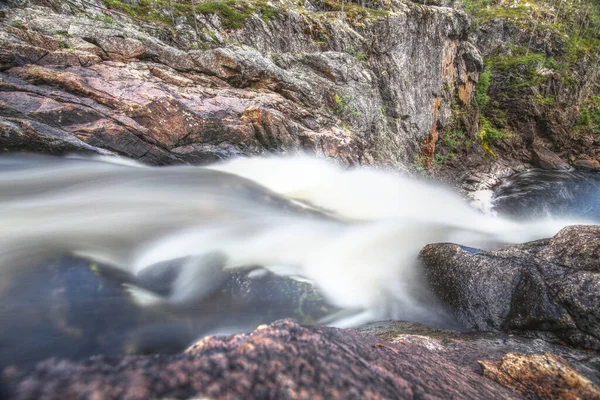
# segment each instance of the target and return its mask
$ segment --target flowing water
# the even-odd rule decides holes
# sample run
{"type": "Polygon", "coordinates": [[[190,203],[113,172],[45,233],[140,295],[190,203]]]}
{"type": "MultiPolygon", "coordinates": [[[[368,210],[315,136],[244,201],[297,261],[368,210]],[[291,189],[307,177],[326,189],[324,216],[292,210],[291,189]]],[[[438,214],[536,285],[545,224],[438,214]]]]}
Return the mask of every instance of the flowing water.
{"type": "Polygon", "coordinates": [[[0,157],[0,296],[0,364],[26,364],[51,356],[79,358],[89,355],[177,351],[204,335],[246,331],[278,318],[291,317],[304,321],[349,326],[389,318],[409,319],[443,327],[454,324],[430,294],[419,273],[416,255],[425,244],[448,241],[479,248],[491,248],[551,236],[566,224],[598,219],[598,180],[592,179],[592,213],[553,213],[547,193],[538,196],[545,201],[533,220],[519,221],[509,218],[533,207],[522,197],[534,198],[538,177],[520,186],[523,179],[507,180],[493,200],[502,217],[476,210],[452,190],[390,172],[364,168],[347,170],[325,161],[308,157],[239,159],[209,167],[176,166],[159,168],[107,158],[64,158],[12,155],[0,157]]]}

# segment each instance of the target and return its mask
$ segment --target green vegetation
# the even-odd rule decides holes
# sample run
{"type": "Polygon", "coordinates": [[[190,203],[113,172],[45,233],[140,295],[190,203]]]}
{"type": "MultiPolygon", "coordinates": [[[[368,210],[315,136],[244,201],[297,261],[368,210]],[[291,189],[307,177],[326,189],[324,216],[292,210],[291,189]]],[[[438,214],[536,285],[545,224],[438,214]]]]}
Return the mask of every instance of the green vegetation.
{"type": "Polygon", "coordinates": [[[106,8],[117,10],[135,18],[162,24],[170,24],[171,20],[169,16],[168,7],[168,2],[165,0],[141,0],[137,6],[131,5],[119,0],[103,0],[103,4],[106,8]]]}
{"type": "Polygon", "coordinates": [[[589,129],[592,133],[596,134],[600,134],[600,96],[592,96],[585,105],[583,109],[579,115],[574,126],[578,129],[589,129]]]}
{"type": "Polygon", "coordinates": [[[263,4],[260,9],[261,13],[261,18],[264,22],[268,22],[276,15],[281,12],[281,9],[272,6],[267,4],[263,4]]]}
{"type": "Polygon", "coordinates": [[[351,96],[342,96],[336,93],[335,92],[333,98],[335,105],[334,112],[338,114],[345,114],[349,113],[356,116],[360,115],[360,111],[358,111],[351,96]]]}
{"type": "Polygon", "coordinates": [[[468,147],[467,144],[466,135],[464,131],[460,130],[449,130],[443,132],[441,136],[442,143],[449,149],[453,151],[457,150],[461,147],[468,147]]]}
{"type": "Polygon", "coordinates": [[[454,152],[451,152],[447,154],[436,153],[432,161],[434,166],[440,166],[444,165],[447,161],[452,159],[456,156],[454,152]]]}
{"type": "Polygon", "coordinates": [[[488,91],[491,83],[492,73],[491,69],[485,69],[480,75],[479,80],[476,86],[475,95],[475,100],[480,109],[485,109],[485,108],[489,102],[489,98],[488,91]]]}
{"type": "Polygon", "coordinates": [[[486,153],[494,158],[498,158],[496,155],[490,147],[493,143],[507,138],[509,136],[505,131],[495,128],[489,120],[484,117],[480,117],[480,129],[477,135],[477,138],[486,153]]]}
{"type": "Polygon", "coordinates": [[[10,25],[16,28],[21,29],[25,29],[25,28],[21,22],[22,21],[16,20],[12,20],[10,23],[10,25]]]}
{"type": "MultiPolygon", "coordinates": [[[[529,118],[528,113],[540,113],[551,116],[558,108],[562,112],[567,107],[580,107],[580,113],[574,125],[576,129],[600,132],[600,102],[597,95],[585,101],[584,105],[576,103],[582,100],[573,94],[583,92],[590,92],[598,94],[600,86],[596,83],[582,79],[587,70],[600,62],[600,2],[593,0],[582,0],[577,2],[565,0],[463,0],[463,7],[472,17],[475,27],[484,25],[497,18],[508,20],[516,29],[509,41],[484,59],[484,69],[475,90],[475,104],[480,110],[479,132],[475,138],[488,154],[495,157],[491,145],[507,137],[507,133],[529,118]]],[[[442,136],[443,141],[451,140],[442,136]]]]}
{"type": "Polygon", "coordinates": [[[213,13],[220,16],[224,27],[229,28],[241,28],[245,20],[252,15],[254,8],[247,3],[237,3],[233,0],[228,0],[226,1],[206,1],[197,6],[196,11],[201,14],[206,14],[213,13]]]}
{"type": "MultiPolygon", "coordinates": [[[[276,15],[281,12],[281,9],[271,5],[265,0],[246,1],[226,0],[211,0],[205,1],[197,0],[195,10],[196,14],[216,14],[220,17],[225,28],[241,28],[245,20],[255,12],[260,13],[262,20],[267,22],[276,15]]],[[[180,16],[186,16],[190,25],[194,25],[193,18],[194,11],[191,0],[184,0],[172,1],[173,9],[170,9],[168,0],[140,0],[139,6],[134,6],[119,0],[103,0],[103,4],[108,8],[116,10],[138,19],[144,20],[166,25],[172,25],[172,20],[180,16]]]]}
{"type": "Polygon", "coordinates": [[[361,64],[366,65],[369,57],[365,52],[361,51],[351,51],[350,54],[358,60],[361,64]]]}
{"type": "Polygon", "coordinates": [[[113,24],[114,22],[114,20],[112,16],[106,15],[102,17],[102,22],[106,24],[113,24]]]}

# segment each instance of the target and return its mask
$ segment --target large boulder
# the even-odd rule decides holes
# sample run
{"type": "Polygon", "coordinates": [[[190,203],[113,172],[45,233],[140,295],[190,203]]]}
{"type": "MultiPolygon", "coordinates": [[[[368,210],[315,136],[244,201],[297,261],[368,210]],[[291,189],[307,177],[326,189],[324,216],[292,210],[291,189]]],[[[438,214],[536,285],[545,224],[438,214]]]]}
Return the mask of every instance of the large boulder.
{"type": "Polygon", "coordinates": [[[396,321],[368,325],[362,332],[319,326],[303,326],[289,320],[282,320],[267,326],[261,326],[251,333],[224,337],[205,337],[182,354],[148,356],[96,357],[80,362],[51,359],[40,363],[34,368],[26,369],[6,368],[3,373],[4,397],[15,399],[78,399],[215,398],[352,399],[417,398],[494,399],[547,398],[552,395],[594,400],[599,395],[598,354],[550,344],[535,340],[488,333],[465,334],[460,332],[432,330],[417,324],[396,321]]]}
{"type": "Polygon", "coordinates": [[[469,328],[480,330],[510,330],[531,332],[546,337],[553,337],[584,348],[600,350],[600,226],[570,226],[562,230],[553,238],[508,247],[493,251],[479,251],[452,244],[432,244],[425,247],[420,254],[431,287],[457,318],[469,328]]]}
{"type": "Polygon", "coordinates": [[[5,370],[4,379],[9,396],[15,399],[43,399],[87,398],[122,399],[171,398],[280,398],[287,399],[310,398],[438,398],[450,396],[454,398],[499,398],[506,399],[519,397],[501,386],[422,347],[390,343],[368,334],[319,326],[301,326],[289,320],[284,320],[268,326],[260,327],[252,333],[225,337],[206,337],[183,354],[116,358],[96,357],[81,363],[51,360],[38,364],[36,368],[23,374],[13,369],[5,370]]]}

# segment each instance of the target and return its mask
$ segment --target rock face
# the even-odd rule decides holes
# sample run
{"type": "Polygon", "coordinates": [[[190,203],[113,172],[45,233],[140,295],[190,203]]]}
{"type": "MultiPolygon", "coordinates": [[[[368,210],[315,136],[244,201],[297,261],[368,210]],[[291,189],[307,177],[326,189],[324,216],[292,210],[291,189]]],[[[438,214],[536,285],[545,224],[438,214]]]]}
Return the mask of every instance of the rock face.
{"type": "Polygon", "coordinates": [[[451,398],[466,399],[491,398],[545,398],[549,395],[570,395],[583,399],[598,398],[598,353],[576,350],[535,340],[494,334],[463,334],[453,331],[435,331],[416,324],[398,322],[371,324],[361,330],[375,334],[317,326],[301,326],[287,319],[262,327],[251,333],[225,337],[206,337],[180,355],[132,356],[118,358],[94,357],[80,363],[48,359],[29,370],[5,369],[3,375],[5,398],[24,399],[102,398],[107,399],[185,398],[342,398],[451,398]],[[540,381],[546,383],[545,392],[539,386],[540,381]],[[538,366],[536,370],[526,370],[526,366],[538,366]],[[542,353],[549,351],[562,356],[555,356],[542,353]],[[513,350],[523,353],[506,353],[513,350]]]}
{"type": "Polygon", "coordinates": [[[549,334],[576,346],[600,350],[600,226],[572,226],[563,229],[553,238],[504,248],[496,251],[473,251],[454,244],[434,244],[426,246],[420,254],[429,281],[434,291],[444,301],[455,316],[469,328],[481,330],[506,330],[538,332],[545,337],[549,334]]]}
{"type": "Polygon", "coordinates": [[[112,152],[155,164],[186,162],[200,163],[240,155],[309,151],[352,164],[386,164],[398,167],[410,165],[419,155],[425,137],[435,147],[437,128],[449,123],[451,100],[446,93],[459,93],[464,104],[470,103],[481,65],[480,55],[466,39],[470,25],[464,13],[447,8],[421,6],[398,2],[384,10],[365,8],[357,16],[339,19],[339,13],[315,4],[299,12],[285,3],[275,3],[275,14],[267,19],[255,13],[233,28],[216,13],[199,16],[199,37],[187,45],[164,28],[104,10],[100,1],[73,1],[68,8],[62,1],[30,1],[31,7],[3,10],[0,39],[0,147],[6,151],[25,150],[59,153],[75,151],[112,152]]]}
{"type": "MultiPolygon", "coordinates": [[[[474,10],[474,27],[470,38],[486,60],[485,67],[490,76],[488,99],[480,108],[481,115],[499,130],[512,133],[504,141],[495,148],[499,157],[513,157],[550,169],[564,169],[567,160],[572,164],[576,159],[600,161],[600,141],[598,135],[598,121],[590,121],[589,110],[597,109],[596,101],[598,94],[597,85],[600,78],[600,70],[597,66],[600,54],[597,47],[580,46],[572,33],[566,35],[558,27],[561,20],[578,17],[583,10],[576,7],[559,11],[549,3],[535,7],[523,2],[519,7],[508,6],[509,2],[497,1],[491,7],[474,10]],[[551,22],[540,29],[534,21],[542,12],[551,22]]],[[[589,3],[587,10],[595,15],[598,11],[596,3],[589,3]]],[[[597,33],[591,33],[589,39],[598,40],[597,33]]]]}
{"type": "Polygon", "coordinates": [[[565,398],[596,399],[600,397],[600,387],[591,384],[589,380],[576,372],[561,358],[548,354],[528,356],[522,354],[508,353],[502,359],[498,366],[488,362],[481,362],[483,369],[484,376],[488,377],[493,380],[522,394],[528,398],[565,398]]]}
{"type": "Polygon", "coordinates": [[[442,358],[418,346],[395,345],[365,334],[323,327],[302,327],[290,321],[282,321],[249,334],[220,338],[211,337],[203,339],[184,354],[175,356],[131,357],[120,359],[93,358],[82,364],[68,362],[50,361],[40,364],[27,376],[19,376],[17,372],[5,371],[5,380],[14,399],[50,399],[79,398],[99,396],[105,399],[135,399],[175,397],[188,398],[193,396],[225,399],[246,397],[265,398],[401,398],[452,396],[456,398],[514,398],[511,392],[481,376],[456,365],[449,364],[442,358]]]}

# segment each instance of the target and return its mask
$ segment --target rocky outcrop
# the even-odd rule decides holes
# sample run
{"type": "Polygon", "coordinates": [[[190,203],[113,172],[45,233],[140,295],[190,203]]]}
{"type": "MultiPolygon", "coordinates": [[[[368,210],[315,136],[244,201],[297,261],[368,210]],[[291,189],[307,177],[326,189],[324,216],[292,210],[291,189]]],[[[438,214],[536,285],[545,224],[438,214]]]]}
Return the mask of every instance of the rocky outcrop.
{"type": "Polygon", "coordinates": [[[528,356],[523,354],[507,353],[498,365],[488,362],[480,362],[485,376],[523,395],[527,398],[564,398],[595,399],[600,397],[600,387],[592,385],[590,381],[575,371],[561,358],[548,354],[528,356]]]}
{"type": "Polygon", "coordinates": [[[550,3],[533,5],[529,3],[514,3],[498,0],[488,7],[473,10],[474,27],[470,38],[484,57],[486,70],[490,73],[489,89],[485,88],[489,97],[480,107],[482,116],[498,130],[504,132],[506,137],[495,145],[497,155],[502,158],[509,158],[540,165],[540,151],[553,151],[563,159],[560,163],[545,164],[544,168],[564,169],[565,164],[586,161],[592,162],[600,160],[600,140],[598,133],[597,120],[590,122],[589,111],[597,108],[598,91],[597,86],[600,79],[598,48],[596,44],[598,39],[594,21],[599,11],[596,3],[572,4],[566,2],[564,7],[556,7],[550,3]],[[583,31],[577,30],[579,25],[595,26],[583,31]],[[570,26],[566,32],[562,26],[570,26]]]}
{"type": "Polygon", "coordinates": [[[421,143],[427,138],[434,147],[437,130],[449,123],[455,92],[464,104],[470,103],[481,65],[480,55],[467,40],[469,21],[460,11],[397,2],[382,9],[355,7],[346,18],[319,2],[299,10],[284,2],[275,4],[268,20],[258,9],[248,14],[243,22],[232,27],[218,12],[201,14],[197,22],[199,35],[183,41],[184,23],[172,32],[158,25],[104,9],[101,1],[37,1],[28,2],[30,7],[3,10],[0,34],[0,148],[6,151],[39,151],[57,153],[77,151],[112,152],[155,164],[214,161],[235,155],[308,151],[352,164],[385,164],[397,167],[411,166],[421,152],[421,143]]]}
{"type": "Polygon", "coordinates": [[[580,347],[600,350],[600,229],[596,226],[572,226],[563,229],[553,238],[504,248],[493,251],[479,251],[452,244],[434,244],[426,246],[420,254],[429,281],[433,289],[457,318],[469,328],[480,330],[497,330],[526,331],[548,339],[554,337],[580,347]]]}
{"type": "Polygon", "coordinates": [[[303,326],[286,319],[259,328],[250,334],[204,338],[182,354],[112,358],[94,357],[82,362],[48,360],[29,370],[5,369],[2,380],[7,398],[24,399],[102,398],[107,399],[183,398],[378,398],[524,398],[545,398],[549,395],[571,395],[584,399],[592,399],[598,396],[597,371],[593,369],[599,355],[552,345],[538,343],[532,339],[509,338],[487,334],[472,335],[449,331],[435,331],[410,323],[377,324],[365,328],[386,339],[381,339],[368,333],[317,326],[303,326]],[[507,354],[502,356],[484,349],[488,344],[493,349],[528,348],[533,354],[507,354]],[[550,346],[578,361],[578,366],[574,367],[565,359],[538,352],[550,346]],[[539,386],[540,382],[548,383],[544,392],[539,386]],[[537,370],[526,369],[527,365],[537,365],[537,370]],[[484,368],[482,375],[478,360],[484,368]]]}

